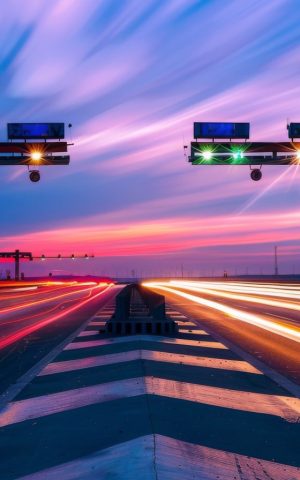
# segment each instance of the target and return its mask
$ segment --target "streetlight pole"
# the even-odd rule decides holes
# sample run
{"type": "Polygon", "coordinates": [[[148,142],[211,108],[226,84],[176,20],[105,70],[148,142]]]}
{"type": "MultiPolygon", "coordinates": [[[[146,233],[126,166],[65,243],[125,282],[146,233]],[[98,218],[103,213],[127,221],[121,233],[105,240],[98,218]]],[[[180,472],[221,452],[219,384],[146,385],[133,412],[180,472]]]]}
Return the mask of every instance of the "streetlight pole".
{"type": "Polygon", "coordinates": [[[274,258],[275,266],[274,273],[275,271],[275,276],[278,276],[278,259],[277,250],[277,246],[275,246],[274,249],[274,258]]]}

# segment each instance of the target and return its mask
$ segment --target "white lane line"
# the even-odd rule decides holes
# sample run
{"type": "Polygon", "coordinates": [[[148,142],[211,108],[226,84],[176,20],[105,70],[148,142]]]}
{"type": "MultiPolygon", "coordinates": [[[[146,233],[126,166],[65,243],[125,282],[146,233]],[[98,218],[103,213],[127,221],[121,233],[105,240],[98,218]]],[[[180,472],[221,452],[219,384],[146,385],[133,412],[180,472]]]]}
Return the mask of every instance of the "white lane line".
{"type": "Polygon", "coordinates": [[[188,355],[164,352],[143,350],[131,350],[133,351],[97,356],[87,357],[83,359],[79,359],[54,362],[48,365],[40,372],[39,376],[54,374],[89,368],[126,362],[140,359],[159,362],[173,363],[191,366],[203,367],[211,369],[219,369],[231,371],[237,371],[247,373],[261,374],[261,372],[245,361],[235,360],[227,360],[215,358],[192,356],[188,355]]]}
{"type": "Polygon", "coordinates": [[[99,335],[99,329],[95,330],[86,330],[79,333],[78,337],[87,337],[92,336],[99,335]]]}
{"type": "Polygon", "coordinates": [[[179,333],[185,333],[183,334],[189,333],[194,336],[200,335],[204,335],[209,336],[209,335],[206,331],[202,330],[196,328],[190,329],[190,327],[186,329],[184,328],[179,328],[179,333]]]}
{"type": "Polygon", "coordinates": [[[186,324],[190,321],[185,317],[186,318],[178,317],[169,317],[169,318],[177,323],[186,324]]]}
{"type": "Polygon", "coordinates": [[[192,327],[197,325],[193,322],[186,321],[186,322],[177,321],[176,323],[180,326],[192,327]]]}
{"type": "Polygon", "coordinates": [[[101,321],[97,322],[99,321],[91,321],[89,324],[89,326],[105,326],[106,322],[101,321]]]}
{"type": "Polygon", "coordinates": [[[66,391],[9,403],[0,415],[0,427],[21,422],[31,419],[38,418],[57,413],[71,410],[86,406],[124,398],[142,395],[146,394],[144,377],[118,381],[66,391]]]}
{"type": "Polygon", "coordinates": [[[90,405],[125,398],[148,394],[155,395],[225,408],[243,411],[277,416],[294,423],[298,422],[300,413],[300,400],[295,398],[234,390],[209,386],[199,385],[154,377],[140,377],[132,379],[122,380],[41,396],[9,403],[0,414],[0,426],[4,426],[79,408],[90,405]]]}
{"type": "Polygon", "coordinates": [[[216,387],[200,385],[172,380],[167,380],[155,377],[146,377],[147,393],[173,398],[177,398],[194,402],[207,404],[220,407],[238,410],[273,415],[281,417],[290,422],[298,423],[300,414],[300,400],[296,398],[276,395],[271,395],[259,393],[247,392],[240,390],[234,390],[216,387]]]}
{"type": "Polygon", "coordinates": [[[117,337],[106,339],[102,339],[83,342],[74,342],[67,345],[63,350],[72,350],[88,348],[121,343],[136,342],[143,341],[159,343],[163,343],[177,345],[184,345],[217,349],[227,349],[227,347],[221,343],[212,341],[208,342],[204,341],[196,340],[173,338],[164,337],[147,335],[130,335],[132,336],[117,337]]]}
{"type": "Polygon", "coordinates": [[[214,480],[218,479],[227,480],[237,479],[250,480],[256,479],[265,480],[300,480],[300,469],[296,467],[225,451],[186,442],[165,436],[156,434],[143,436],[110,447],[91,454],[29,475],[17,480],[55,480],[60,479],[71,480],[77,478],[94,480],[103,478],[103,472],[109,472],[111,478],[126,480],[141,478],[141,471],[143,480],[172,479],[181,479],[190,480],[197,479],[214,480]]]}
{"type": "Polygon", "coordinates": [[[83,359],[70,360],[66,361],[60,361],[54,362],[48,365],[40,372],[39,376],[43,376],[66,372],[74,371],[83,369],[96,367],[109,365],[137,360],[142,358],[142,350],[134,350],[132,351],[119,353],[99,356],[87,357],[83,359]]]}
{"type": "MultiPolygon", "coordinates": [[[[77,480],[81,479],[88,480],[102,480],[111,478],[117,480],[131,480],[135,479],[150,480],[159,480],[155,472],[157,468],[156,463],[154,466],[154,436],[150,435],[141,437],[122,443],[117,444],[105,449],[100,450],[68,462],[51,467],[25,476],[16,480],[77,480]]],[[[166,478],[165,475],[159,478],[166,478]]],[[[280,480],[286,480],[284,477],[280,480]]],[[[168,476],[167,478],[174,478],[168,476]]]]}

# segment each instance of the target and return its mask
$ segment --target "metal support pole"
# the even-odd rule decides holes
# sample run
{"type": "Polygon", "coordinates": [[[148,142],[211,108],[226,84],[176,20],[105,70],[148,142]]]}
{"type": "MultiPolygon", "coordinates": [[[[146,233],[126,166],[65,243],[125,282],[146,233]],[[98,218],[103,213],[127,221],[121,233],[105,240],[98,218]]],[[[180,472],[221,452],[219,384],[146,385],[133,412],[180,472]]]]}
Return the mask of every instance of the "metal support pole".
{"type": "Polygon", "coordinates": [[[275,246],[274,249],[274,254],[275,270],[274,268],[275,272],[275,276],[278,276],[278,261],[277,250],[277,246],[275,246]]]}
{"type": "Polygon", "coordinates": [[[20,268],[20,252],[21,251],[17,250],[15,252],[15,280],[18,281],[20,276],[20,272],[19,274],[20,268]]]}

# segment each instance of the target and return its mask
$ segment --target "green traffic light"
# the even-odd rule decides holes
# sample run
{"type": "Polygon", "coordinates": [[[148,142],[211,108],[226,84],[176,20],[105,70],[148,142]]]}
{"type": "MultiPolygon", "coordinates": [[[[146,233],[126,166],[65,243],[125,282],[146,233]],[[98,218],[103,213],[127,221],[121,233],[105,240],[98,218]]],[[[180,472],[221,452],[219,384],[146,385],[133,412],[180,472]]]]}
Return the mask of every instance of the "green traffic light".
{"type": "Polygon", "coordinates": [[[201,155],[202,155],[203,160],[207,161],[211,160],[213,155],[211,151],[209,150],[205,150],[207,151],[203,151],[201,155]]]}
{"type": "Polygon", "coordinates": [[[242,151],[238,151],[233,153],[233,157],[235,160],[239,160],[244,158],[244,153],[242,151]]]}

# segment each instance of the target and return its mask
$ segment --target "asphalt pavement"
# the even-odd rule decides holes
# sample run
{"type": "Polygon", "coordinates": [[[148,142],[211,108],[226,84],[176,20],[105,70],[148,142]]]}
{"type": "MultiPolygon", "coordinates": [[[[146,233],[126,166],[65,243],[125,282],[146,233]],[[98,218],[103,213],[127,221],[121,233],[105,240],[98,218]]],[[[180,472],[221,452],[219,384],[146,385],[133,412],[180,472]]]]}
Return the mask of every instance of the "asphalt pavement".
{"type": "Polygon", "coordinates": [[[151,283],[151,288],[162,294],[183,313],[189,316],[198,323],[200,328],[207,327],[212,332],[220,335],[250,354],[298,385],[300,384],[300,285],[290,284],[275,285],[232,282],[195,282],[177,281],[173,283],[165,282],[151,283]]]}
{"type": "Polygon", "coordinates": [[[67,286],[63,281],[61,285],[42,286],[36,289],[23,291],[0,291],[0,395],[4,395],[8,388],[46,356],[93,315],[98,310],[113,298],[114,298],[120,287],[104,284],[98,285],[92,282],[71,283],[67,286]]]}
{"type": "MultiPolygon", "coordinates": [[[[38,304],[6,313],[16,316],[18,328],[7,326],[3,339],[12,341],[18,333],[25,332],[24,336],[1,350],[11,349],[12,365],[6,364],[8,378],[14,376],[17,356],[27,379],[0,410],[0,478],[4,480],[109,479],[131,480],[138,477],[147,480],[239,480],[300,480],[299,439],[300,399],[226,343],[230,341],[244,351],[252,351],[254,360],[264,357],[273,367],[277,365],[296,381],[292,368],[297,366],[298,331],[297,322],[298,292],[289,287],[273,292],[274,287],[258,294],[249,291],[250,286],[228,287],[200,285],[151,284],[152,288],[168,297],[167,316],[178,323],[178,331],[175,336],[162,336],[153,334],[113,336],[100,332],[114,311],[114,297],[121,287],[96,288],[91,295],[86,291],[70,293],[51,291],[51,303],[45,302],[43,291],[36,300],[38,304]],[[273,303],[284,301],[287,320],[274,317],[261,308],[279,308],[273,303]],[[22,313],[24,308],[37,317],[27,325],[22,313]],[[31,364],[35,374],[29,379],[27,362],[31,364]],[[65,308],[48,312],[57,305],[65,304],[65,308]],[[49,357],[40,354],[40,347],[53,356],[49,357]],[[34,327],[34,332],[26,334],[25,327],[34,327]],[[20,350],[21,342],[27,342],[26,350],[20,350]],[[45,317],[39,311],[45,305],[45,317]],[[264,298],[266,306],[259,302],[264,298]]],[[[15,301],[1,308],[15,307],[15,301]]]]}

